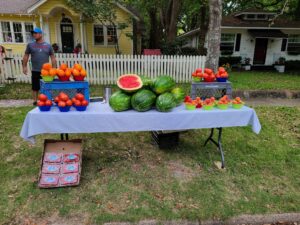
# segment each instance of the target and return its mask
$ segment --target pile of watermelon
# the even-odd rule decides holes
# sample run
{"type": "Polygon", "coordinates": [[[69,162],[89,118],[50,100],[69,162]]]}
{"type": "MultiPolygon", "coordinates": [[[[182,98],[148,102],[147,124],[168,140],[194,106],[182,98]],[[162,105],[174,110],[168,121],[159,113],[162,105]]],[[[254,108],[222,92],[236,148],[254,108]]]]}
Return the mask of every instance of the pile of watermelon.
{"type": "Polygon", "coordinates": [[[158,111],[163,112],[169,112],[175,107],[179,105],[183,102],[185,95],[184,91],[180,87],[175,87],[176,83],[175,83],[174,79],[166,75],[162,75],[153,80],[146,76],[139,76],[135,74],[126,74],[119,77],[117,83],[119,89],[117,92],[113,93],[109,100],[109,104],[112,109],[117,112],[126,111],[124,110],[133,109],[139,112],[144,112],[149,110],[155,107],[158,111]]]}

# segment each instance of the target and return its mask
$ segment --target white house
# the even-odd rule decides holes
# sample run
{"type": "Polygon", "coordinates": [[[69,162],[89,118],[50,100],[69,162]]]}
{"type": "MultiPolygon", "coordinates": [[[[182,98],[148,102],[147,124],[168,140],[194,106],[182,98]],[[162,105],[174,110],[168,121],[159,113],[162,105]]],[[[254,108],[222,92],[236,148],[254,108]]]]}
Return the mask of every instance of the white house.
{"type": "MultiPolygon", "coordinates": [[[[287,60],[300,60],[300,21],[296,21],[290,20],[281,16],[277,17],[274,21],[272,20],[277,13],[253,9],[241,11],[228,16],[224,16],[222,20],[221,32],[222,32],[220,49],[222,56],[240,56],[243,60],[249,57],[251,65],[273,65],[280,57],[284,57],[287,60]]],[[[186,38],[188,47],[197,47],[200,29],[196,29],[179,36],[181,38],[186,38]]]]}

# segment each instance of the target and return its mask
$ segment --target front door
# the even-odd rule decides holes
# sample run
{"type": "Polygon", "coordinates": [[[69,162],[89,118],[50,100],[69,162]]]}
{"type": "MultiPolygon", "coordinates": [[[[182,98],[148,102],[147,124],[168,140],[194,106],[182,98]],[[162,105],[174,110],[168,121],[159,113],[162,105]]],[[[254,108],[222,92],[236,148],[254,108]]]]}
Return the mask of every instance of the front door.
{"type": "Polygon", "coordinates": [[[265,64],[266,54],[267,53],[268,39],[266,38],[256,38],[256,41],[254,55],[253,64],[265,64]]]}
{"type": "Polygon", "coordinates": [[[72,53],[74,48],[74,42],[73,25],[71,24],[66,24],[62,23],[61,26],[61,33],[62,47],[62,51],[65,53],[72,53]]]}

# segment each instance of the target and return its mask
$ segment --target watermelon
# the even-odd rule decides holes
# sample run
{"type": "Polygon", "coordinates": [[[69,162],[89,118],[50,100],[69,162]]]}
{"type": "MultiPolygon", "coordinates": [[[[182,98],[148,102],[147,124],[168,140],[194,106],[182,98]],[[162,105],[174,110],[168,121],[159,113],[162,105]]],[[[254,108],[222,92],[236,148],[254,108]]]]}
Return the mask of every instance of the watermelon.
{"type": "Polygon", "coordinates": [[[173,94],[168,92],[167,93],[161,94],[161,95],[157,97],[156,102],[156,109],[161,112],[167,112],[172,110],[176,105],[176,100],[173,94]]]}
{"type": "Polygon", "coordinates": [[[172,89],[171,93],[174,95],[176,103],[176,105],[179,105],[184,101],[185,95],[184,91],[181,89],[183,88],[177,87],[173,89],[172,89]]]}
{"type": "Polygon", "coordinates": [[[142,75],[140,75],[140,77],[143,83],[143,87],[151,87],[153,83],[152,79],[146,76],[142,75]]]}
{"type": "Polygon", "coordinates": [[[132,106],[136,111],[143,112],[150,110],[154,104],[156,99],[156,95],[151,91],[149,90],[144,89],[140,90],[133,95],[131,99],[131,104],[132,106]]]}
{"type": "Polygon", "coordinates": [[[164,75],[157,77],[154,81],[152,87],[153,91],[157,94],[160,94],[171,91],[174,87],[176,83],[175,83],[174,79],[169,76],[165,75],[164,75]]]}
{"type": "Polygon", "coordinates": [[[122,90],[126,92],[134,92],[142,88],[143,84],[142,80],[138,75],[134,74],[124,74],[119,77],[117,81],[117,86],[122,90]]]}
{"type": "Polygon", "coordinates": [[[116,91],[118,92],[113,93],[110,98],[109,100],[109,104],[110,106],[113,110],[118,112],[127,110],[131,108],[131,96],[121,91],[116,91]]]}

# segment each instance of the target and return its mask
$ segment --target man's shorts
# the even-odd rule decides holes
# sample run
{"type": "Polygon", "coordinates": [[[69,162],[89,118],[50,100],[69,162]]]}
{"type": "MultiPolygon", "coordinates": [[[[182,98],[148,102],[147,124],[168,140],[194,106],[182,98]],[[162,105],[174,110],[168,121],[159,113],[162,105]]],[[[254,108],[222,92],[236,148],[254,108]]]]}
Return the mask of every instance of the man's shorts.
{"type": "Polygon", "coordinates": [[[36,71],[32,71],[32,78],[31,76],[32,82],[32,90],[35,91],[39,91],[40,89],[40,85],[41,73],[36,71]]]}

